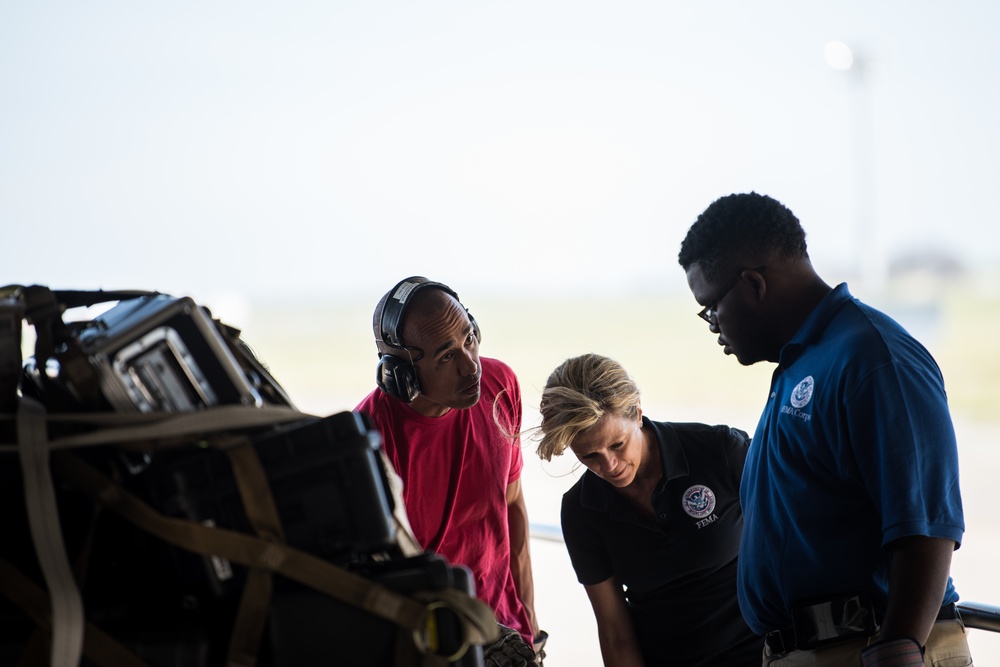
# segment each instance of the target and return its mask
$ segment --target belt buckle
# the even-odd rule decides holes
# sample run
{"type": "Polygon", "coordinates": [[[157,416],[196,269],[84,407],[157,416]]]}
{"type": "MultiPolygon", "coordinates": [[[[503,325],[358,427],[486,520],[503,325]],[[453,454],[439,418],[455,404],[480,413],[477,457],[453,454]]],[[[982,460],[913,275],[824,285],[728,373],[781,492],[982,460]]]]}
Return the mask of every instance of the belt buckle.
{"type": "Polygon", "coordinates": [[[950,604],[943,605],[936,616],[936,621],[947,620],[955,620],[960,618],[955,603],[948,603],[950,604]]]}
{"type": "Polygon", "coordinates": [[[794,646],[790,646],[786,645],[785,638],[786,631],[779,630],[775,630],[765,634],[765,644],[771,649],[772,653],[782,655],[794,650],[794,646]]]}
{"type": "Polygon", "coordinates": [[[862,593],[820,600],[791,607],[796,650],[813,650],[863,637],[870,637],[878,632],[874,608],[870,598],[867,594],[862,593]]]}

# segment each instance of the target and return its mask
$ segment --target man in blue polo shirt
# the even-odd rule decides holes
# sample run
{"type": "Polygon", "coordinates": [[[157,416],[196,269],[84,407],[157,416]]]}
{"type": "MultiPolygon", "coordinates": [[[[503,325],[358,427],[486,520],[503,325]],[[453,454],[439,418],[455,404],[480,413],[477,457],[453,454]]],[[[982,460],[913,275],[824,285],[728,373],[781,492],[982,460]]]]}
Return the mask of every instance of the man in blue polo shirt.
{"type": "Polygon", "coordinates": [[[807,251],[804,231],[792,212],[775,199],[752,192],[719,198],[694,222],[681,246],[679,260],[701,312],[725,353],[747,366],[761,361],[776,363],[770,393],[749,449],[741,489],[744,523],[738,578],[739,607],[752,630],[766,637],[764,665],[851,665],[907,667],[925,664],[972,665],[964,628],[954,609],[958,597],[949,574],[952,554],[962,540],[964,523],[959,486],[957,447],[941,373],[928,351],[891,318],[852,297],[844,283],[833,289],[814,272],[807,251]]]}

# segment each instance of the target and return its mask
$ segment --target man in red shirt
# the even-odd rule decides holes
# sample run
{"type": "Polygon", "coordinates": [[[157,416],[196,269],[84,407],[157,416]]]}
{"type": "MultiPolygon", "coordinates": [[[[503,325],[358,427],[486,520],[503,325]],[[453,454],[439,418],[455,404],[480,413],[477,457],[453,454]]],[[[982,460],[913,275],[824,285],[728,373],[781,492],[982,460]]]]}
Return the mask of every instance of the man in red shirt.
{"type": "Polygon", "coordinates": [[[517,630],[529,646],[542,640],[534,613],[527,512],[521,486],[522,457],[518,435],[521,428],[521,397],[518,379],[504,362],[479,356],[480,331],[474,319],[449,286],[413,276],[398,283],[381,299],[374,312],[373,328],[378,349],[377,388],[355,408],[366,415],[383,436],[384,451],[403,483],[404,506],[419,545],[473,571],[477,596],[489,605],[501,624],[517,630]]]}

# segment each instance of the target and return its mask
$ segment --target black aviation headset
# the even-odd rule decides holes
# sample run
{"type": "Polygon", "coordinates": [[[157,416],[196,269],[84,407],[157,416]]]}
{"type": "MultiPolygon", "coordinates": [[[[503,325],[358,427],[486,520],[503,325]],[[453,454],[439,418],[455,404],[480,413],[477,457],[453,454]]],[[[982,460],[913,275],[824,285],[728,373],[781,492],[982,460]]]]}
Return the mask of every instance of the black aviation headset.
{"type": "MultiPolygon", "coordinates": [[[[457,293],[445,284],[429,280],[421,276],[413,276],[400,281],[381,300],[374,314],[373,327],[376,343],[382,346],[398,349],[406,352],[406,357],[379,350],[379,360],[376,370],[376,381],[379,388],[387,394],[409,404],[421,393],[414,363],[423,357],[423,350],[408,347],[402,338],[400,330],[408,305],[416,293],[422,289],[431,288],[442,290],[461,303],[457,293]],[[410,352],[416,353],[415,358],[410,352]]],[[[481,332],[475,319],[466,307],[466,312],[477,340],[481,342],[481,332]]]]}

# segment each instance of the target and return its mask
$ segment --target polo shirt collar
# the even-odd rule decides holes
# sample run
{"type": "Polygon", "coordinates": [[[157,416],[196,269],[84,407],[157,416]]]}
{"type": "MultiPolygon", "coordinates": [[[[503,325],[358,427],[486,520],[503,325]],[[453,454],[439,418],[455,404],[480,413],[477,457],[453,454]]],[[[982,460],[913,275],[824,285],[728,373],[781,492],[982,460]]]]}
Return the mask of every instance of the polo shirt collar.
{"type": "Polygon", "coordinates": [[[666,422],[653,422],[643,416],[643,427],[651,427],[660,449],[660,459],[664,482],[689,475],[689,465],[685,454],[675,430],[672,425],[666,422]]]}
{"type": "Polygon", "coordinates": [[[779,355],[779,367],[788,367],[801,353],[808,346],[819,341],[831,321],[842,306],[855,300],[849,291],[846,283],[841,283],[824,297],[800,327],[796,333],[782,348],[779,355]]]}

